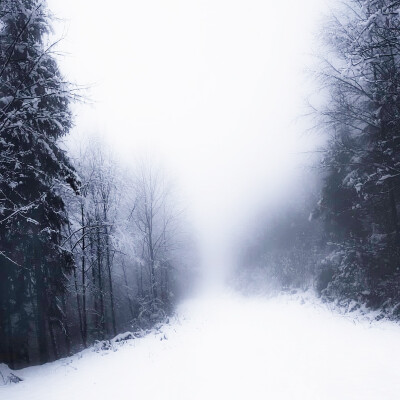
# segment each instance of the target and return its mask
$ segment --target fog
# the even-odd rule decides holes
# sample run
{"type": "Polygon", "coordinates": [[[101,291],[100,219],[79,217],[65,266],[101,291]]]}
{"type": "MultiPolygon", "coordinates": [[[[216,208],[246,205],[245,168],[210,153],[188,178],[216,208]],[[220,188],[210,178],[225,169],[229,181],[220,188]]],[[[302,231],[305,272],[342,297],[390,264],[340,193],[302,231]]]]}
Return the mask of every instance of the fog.
{"type": "Polygon", "coordinates": [[[399,97],[394,93],[400,78],[400,11],[398,2],[366,0],[289,0],[280,3],[261,0],[96,0],[0,0],[0,400],[125,399],[398,399],[400,388],[400,263],[400,140],[399,97]]]}
{"type": "Polygon", "coordinates": [[[187,212],[196,230],[206,277],[221,278],[235,262],[234,246],[243,226],[247,225],[259,209],[273,210],[294,194],[293,185],[301,185],[307,157],[303,154],[315,148],[315,138],[305,135],[309,123],[300,117],[305,111],[305,98],[316,89],[305,72],[312,60],[320,15],[326,6],[319,0],[272,2],[258,0],[238,1],[216,0],[125,1],[115,0],[112,4],[104,1],[48,0],[49,7],[57,18],[55,22],[55,37],[64,37],[57,49],[62,52],[61,69],[67,79],[88,87],[87,95],[91,104],[76,104],[76,125],[69,142],[90,134],[101,135],[118,156],[128,164],[144,153],[162,161],[176,178],[186,204],[187,212]]]}

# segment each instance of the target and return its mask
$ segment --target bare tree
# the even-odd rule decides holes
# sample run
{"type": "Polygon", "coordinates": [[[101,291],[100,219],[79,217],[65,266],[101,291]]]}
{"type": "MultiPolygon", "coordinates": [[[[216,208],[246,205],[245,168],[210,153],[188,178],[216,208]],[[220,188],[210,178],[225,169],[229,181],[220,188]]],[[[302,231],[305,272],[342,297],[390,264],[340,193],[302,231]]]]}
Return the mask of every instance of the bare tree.
{"type": "Polygon", "coordinates": [[[143,257],[144,263],[147,268],[149,280],[149,295],[152,300],[158,300],[167,301],[168,279],[168,274],[171,267],[170,258],[177,240],[177,231],[179,212],[177,212],[172,197],[172,187],[166,178],[161,168],[155,166],[148,161],[141,161],[138,166],[134,180],[134,185],[137,202],[134,213],[134,222],[137,229],[143,257]]]}

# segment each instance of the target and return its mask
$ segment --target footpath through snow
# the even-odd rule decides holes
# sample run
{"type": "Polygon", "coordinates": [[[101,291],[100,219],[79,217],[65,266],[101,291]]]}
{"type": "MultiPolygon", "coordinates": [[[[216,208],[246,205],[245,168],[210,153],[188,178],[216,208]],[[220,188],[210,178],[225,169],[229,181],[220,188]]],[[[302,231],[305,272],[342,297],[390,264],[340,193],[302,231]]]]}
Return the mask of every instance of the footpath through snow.
{"type": "Polygon", "coordinates": [[[400,326],[386,321],[370,323],[366,320],[357,320],[336,314],[317,302],[301,304],[298,298],[283,296],[270,299],[242,297],[238,295],[222,295],[189,301],[180,307],[177,317],[159,331],[142,338],[128,341],[112,350],[95,352],[92,348],[74,356],[38,367],[31,367],[17,372],[24,382],[0,387],[0,400],[47,400],[108,399],[123,400],[127,399],[176,400],[289,399],[382,400],[399,399],[400,387],[400,326]]]}

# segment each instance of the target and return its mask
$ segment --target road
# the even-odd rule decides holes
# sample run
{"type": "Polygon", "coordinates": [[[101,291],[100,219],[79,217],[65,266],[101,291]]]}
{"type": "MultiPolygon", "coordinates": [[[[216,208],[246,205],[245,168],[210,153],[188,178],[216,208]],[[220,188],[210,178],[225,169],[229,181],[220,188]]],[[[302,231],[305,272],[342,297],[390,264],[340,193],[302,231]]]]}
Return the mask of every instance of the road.
{"type": "Polygon", "coordinates": [[[18,373],[25,380],[18,384],[0,388],[0,400],[73,400],[77,399],[114,400],[134,399],[175,400],[289,399],[382,400],[399,399],[400,388],[400,326],[390,322],[370,322],[338,314],[309,296],[305,303],[296,298],[284,296],[269,299],[258,297],[249,298],[225,293],[212,295],[185,302],[178,310],[178,315],[167,325],[143,338],[129,341],[113,350],[96,352],[91,348],[73,357],[38,367],[26,368],[18,373]]]}

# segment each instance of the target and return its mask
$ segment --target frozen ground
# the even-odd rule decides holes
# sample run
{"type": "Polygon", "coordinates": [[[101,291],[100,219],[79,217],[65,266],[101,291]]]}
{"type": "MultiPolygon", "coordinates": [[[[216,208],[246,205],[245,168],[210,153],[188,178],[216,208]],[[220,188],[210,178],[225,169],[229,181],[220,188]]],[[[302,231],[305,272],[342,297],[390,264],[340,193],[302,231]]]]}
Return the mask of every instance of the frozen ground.
{"type": "Polygon", "coordinates": [[[22,383],[0,386],[0,400],[73,400],[78,399],[113,400],[136,399],[175,400],[290,399],[381,400],[400,399],[400,327],[390,322],[370,322],[338,315],[316,301],[303,304],[297,298],[282,296],[273,299],[251,298],[224,294],[188,301],[180,307],[178,316],[160,331],[139,339],[129,341],[115,351],[96,352],[90,349],[76,356],[39,367],[27,368],[16,373],[24,379],[22,383]]]}

